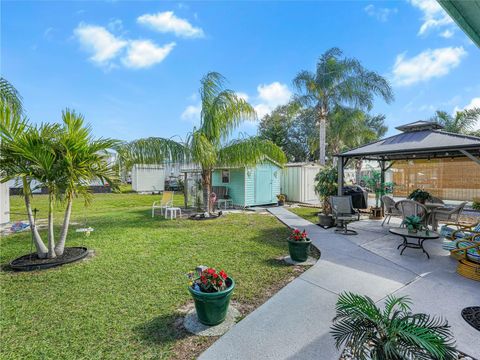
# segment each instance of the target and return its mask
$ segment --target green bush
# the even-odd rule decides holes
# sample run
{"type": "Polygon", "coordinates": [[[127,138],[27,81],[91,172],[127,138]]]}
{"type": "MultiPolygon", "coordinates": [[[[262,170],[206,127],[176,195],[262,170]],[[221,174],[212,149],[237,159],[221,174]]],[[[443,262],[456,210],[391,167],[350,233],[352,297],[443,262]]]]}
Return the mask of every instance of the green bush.
{"type": "Polygon", "coordinates": [[[480,198],[474,198],[473,201],[472,208],[475,210],[480,210],[480,198]]]}
{"type": "Polygon", "coordinates": [[[338,186],[337,182],[338,178],[338,174],[337,169],[333,166],[327,166],[322,169],[318,173],[315,178],[315,192],[320,198],[322,202],[323,210],[324,214],[330,214],[331,212],[330,196],[336,195],[337,193],[338,186]]]}

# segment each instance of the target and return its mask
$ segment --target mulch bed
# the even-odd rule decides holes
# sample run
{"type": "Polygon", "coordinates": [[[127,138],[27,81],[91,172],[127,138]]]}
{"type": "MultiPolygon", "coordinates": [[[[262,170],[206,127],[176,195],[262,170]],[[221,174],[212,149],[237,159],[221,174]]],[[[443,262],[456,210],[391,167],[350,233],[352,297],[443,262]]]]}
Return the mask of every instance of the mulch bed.
{"type": "Polygon", "coordinates": [[[10,262],[10,269],[17,271],[27,271],[47,269],[80,260],[84,258],[88,255],[88,249],[84,247],[67,247],[62,255],[52,259],[44,259],[38,258],[37,254],[35,253],[24,255],[10,262]]]}

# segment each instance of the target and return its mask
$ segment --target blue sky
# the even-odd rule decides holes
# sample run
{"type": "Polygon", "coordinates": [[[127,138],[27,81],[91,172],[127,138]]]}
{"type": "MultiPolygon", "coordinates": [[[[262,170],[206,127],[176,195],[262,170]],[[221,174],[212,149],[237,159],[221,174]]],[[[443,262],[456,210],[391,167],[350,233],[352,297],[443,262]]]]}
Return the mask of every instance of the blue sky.
{"type": "MultiPolygon", "coordinates": [[[[219,71],[229,79],[229,87],[248,99],[262,116],[277,105],[287,102],[292,93],[292,79],[300,69],[313,70],[317,59],[324,51],[334,46],[341,48],[347,56],[358,58],[364,66],[387,77],[392,83],[396,99],[390,106],[378,99],[372,112],[385,114],[392,134],[396,125],[430,117],[436,109],[450,111],[480,104],[480,51],[446,15],[434,0],[411,0],[407,1],[375,1],[245,2],[65,1],[1,1],[1,74],[14,84],[23,96],[28,116],[34,122],[59,121],[62,109],[69,107],[83,113],[97,135],[129,140],[141,137],[185,135],[198,121],[198,88],[201,77],[210,70],[219,71]]],[[[247,122],[239,131],[256,134],[256,124],[247,122]]]]}

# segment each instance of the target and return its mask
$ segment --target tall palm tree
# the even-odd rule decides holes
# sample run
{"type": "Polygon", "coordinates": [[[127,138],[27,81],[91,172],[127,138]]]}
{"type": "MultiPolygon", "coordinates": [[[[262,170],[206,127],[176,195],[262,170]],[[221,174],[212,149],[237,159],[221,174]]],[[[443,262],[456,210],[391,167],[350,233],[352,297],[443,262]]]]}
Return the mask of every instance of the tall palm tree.
{"type": "Polygon", "coordinates": [[[461,111],[456,111],[454,117],[445,111],[436,111],[436,114],[430,119],[436,122],[443,126],[443,130],[454,133],[463,134],[472,134],[473,128],[477,123],[480,119],[480,108],[474,108],[470,109],[466,109],[461,111]]]}
{"type": "Polygon", "coordinates": [[[304,70],[298,73],[292,83],[298,91],[296,98],[302,105],[315,106],[319,128],[320,155],[319,160],[321,165],[325,165],[326,139],[326,124],[330,117],[332,109],[339,105],[371,110],[375,96],[380,96],[388,103],[394,99],[392,90],[387,80],[374,71],[368,71],[357,59],[342,57],[342,51],[336,47],[326,51],[319,59],[314,72],[304,70]]]}
{"type": "Polygon", "coordinates": [[[136,163],[161,163],[166,160],[183,162],[191,161],[200,166],[201,171],[204,205],[206,211],[211,212],[210,200],[212,171],[218,166],[243,166],[254,165],[262,161],[267,157],[280,163],[286,162],[286,157],[282,150],[271,141],[253,137],[229,141],[230,134],[244,121],[256,119],[256,114],[252,106],[233,91],[225,88],[226,79],[220,74],[215,72],[210,72],[202,78],[200,89],[201,107],[201,121],[198,128],[194,128],[192,133],[187,136],[187,140],[183,142],[177,142],[172,139],[158,138],[149,138],[141,139],[125,144],[118,149],[121,161],[125,165],[130,166],[136,163]]]}
{"type": "Polygon", "coordinates": [[[331,329],[331,333],[335,340],[336,345],[338,349],[342,344],[350,346],[354,359],[392,360],[411,359],[444,359],[457,359],[457,353],[454,346],[454,340],[447,321],[424,314],[412,314],[410,310],[411,300],[406,297],[396,297],[389,295],[386,300],[384,310],[379,309],[371,298],[351,293],[341,293],[336,304],[336,313],[331,329]]]}

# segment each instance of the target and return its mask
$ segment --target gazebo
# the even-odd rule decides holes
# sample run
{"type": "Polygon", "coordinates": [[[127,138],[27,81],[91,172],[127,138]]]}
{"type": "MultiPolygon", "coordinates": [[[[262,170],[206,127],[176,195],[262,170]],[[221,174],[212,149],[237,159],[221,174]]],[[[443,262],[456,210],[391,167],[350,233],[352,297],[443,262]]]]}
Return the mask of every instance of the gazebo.
{"type": "Polygon", "coordinates": [[[417,121],[395,128],[401,132],[401,133],[345,152],[337,155],[338,161],[338,194],[342,196],[342,188],[344,185],[344,168],[351,159],[374,160],[379,162],[381,173],[381,182],[384,183],[385,179],[385,172],[398,160],[436,159],[453,158],[468,158],[475,162],[480,166],[480,137],[452,133],[444,131],[442,126],[434,122],[424,121],[417,121]]]}

